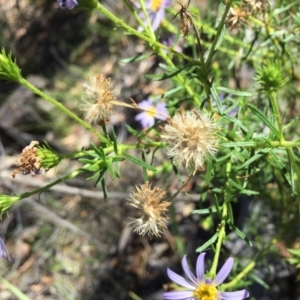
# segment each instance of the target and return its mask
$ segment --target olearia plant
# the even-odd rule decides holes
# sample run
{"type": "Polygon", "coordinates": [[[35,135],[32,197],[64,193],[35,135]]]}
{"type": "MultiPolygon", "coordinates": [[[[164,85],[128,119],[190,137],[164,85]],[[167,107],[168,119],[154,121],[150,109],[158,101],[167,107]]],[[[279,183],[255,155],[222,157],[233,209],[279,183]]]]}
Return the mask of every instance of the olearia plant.
{"type": "MultiPolygon", "coordinates": [[[[123,0],[124,5],[135,21],[129,23],[100,1],[88,0],[57,0],[60,7],[77,11],[86,10],[95,15],[101,15],[111,20],[119,30],[138,39],[145,47],[144,53],[121,60],[126,63],[144,61],[154,56],[159,63],[155,74],[145,74],[148,80],[165,82],[168,88],[160,94],[154,92],[143,96],[141,102],[133,97],[118,100],[113,90],[113,78],[107,78],[102,74],[94,74],[87,79],[82,89],[85,94],[77,111],[72,111],[57,100],[28,82],[24,77],[9,49],[2,49],[0,56],[0,78],[22,85],[59,109],[61,114],[67,116],[93,134],[97,142],[86,149],[67,154],[59,154],[48,146],[47,142],[41,146],[36,140],[24,149],[13,176],[31,175],[40,176],[66,159],[77,159],[82,167],[36,190],[15,195],[0,195],[0,211],[2,216],[17,202],[32,195],[44,193],[55,185],[80,175],[95,181],[95,186],[101,185],[103,193],[107,196],[106,176],[116,179],[121,179],[120,162],[128,160],[142,173],[144,182],[136,184],[126,203],[137,211],[135,216],[129,216],[128,226],[138,235],[160,238],[170,230],[175,238],[178,254],[182,259],[182,266],[188,280],[168,269],[167,274],[174,283],[163,294],[164,299],[191,300],[245,299],[251,296],[251,284],[254,280],[253,269],[261,264],[264,256],[271,246],[258,244],[257,220],[245,219],[244,227],[236,221],[235,207],[246,204],[242,201],[260,201],[286,223],[297,222],[296,228],[288,241],[284,240],[286,232],[282,226],[276,238],[292,249],[295,236],[299,235],[300,191],[300,163],[299,154],[300,142],[297,117],[300,111],[293,111],[299,96],[300,65],[298,60],[300,20],[296,2],[284,6],[284,1],[269,2],[264,0],[224,1],[219,4],[217,13],[203,12],[191,1],[179,2],[168,0],[123,0]],[[180,234],[179,225],[174,215],[170,218],[174,202],[187,185],[192,182],[196,186],[195,190],[198,194],[197,208],[192,211],[192,215],[199,215],[203,221],[207,221],[206,231],[211,236],[200,243],[195,250],[200,253],[196,266],[196,277],[189,268],[185,253],[185,239],[180,234]],[[135,142],[129,144],[119,141],[114,131],[108,133],[107,127],[117,106],[131,110],[143,128],[126,126],[129,133],[135,137],[135,142]],[[253,256],[240,257],[225,245],[231,238],[231,232],[253,249],[253,256]],[[179,188],[171,193],[167,186],[162,187],[153,182],[157,177],[166,178],[174,171],[180,181],[179,188]],[[156,164],[154,158],[159,149],[164,153],[165,167],[156,164]],[[205,275],[204,257],[209,251],[212,255],[211,267],[205,275]],[[237,263],[229,283],[223,284],[233,267],[235,254],[237,263]],[[240,81],[246,69],[250,73],[254,71],[255,75],[240,81]],[[164,36],[172,37],[173,45],[165,42],[164,36]],[[218,272],[224,256],[229,257],[218,272]],[[292,15],[293,18],[281,18],[281,14],[292,15]],[[150,151],[153,155],[150,161],[145,157],[150,151]],[[130,154],[134,149],[141,157],[130,154]],[[181,39],[181,48],[176,47],[181,39]],[[234,74],[232,79],[227,73],[234,74]]],[[[10,258],[6,248],[0,239],[2,257],[10,258]]]]}

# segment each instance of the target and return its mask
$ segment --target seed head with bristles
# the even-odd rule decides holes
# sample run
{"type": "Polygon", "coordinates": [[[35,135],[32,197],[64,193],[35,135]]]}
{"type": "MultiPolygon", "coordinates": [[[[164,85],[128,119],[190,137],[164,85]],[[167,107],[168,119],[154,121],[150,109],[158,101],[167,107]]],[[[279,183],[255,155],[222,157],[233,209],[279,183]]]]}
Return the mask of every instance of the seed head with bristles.
{"type": "Polygon", "coordinates": [[[257,11],[265,11],[266,7],[270,5],[269,1],[267,0],[244,0],[251,8],[252,10],[256,12],[257,11]]]}
{"type": "Polygon", "coordinates": [[[128,224],[134,231],[143,236],[147,234],[151,237],[155,236],[159,237],[163,233],[167,227],[168,218],[166,215],[167,207],[172,203],[164,201],[163,200],[166,194],[163,190],[156,186],[152,190],[148,181],[144,184],[140,185],[140,187],[136,186],[136,192],[132,192],[128,200],[128,204],[138,209],[140,216],[137,218],[130,218],[130,222],[128,224]]]}
{"type": "Polygon", "coordinates": [[[249,12],[247,8],[245,7],[231,7],[228,14],[226,18],[226,22],[230,29],[231,30],[235,28],[239,28],[240,27],[242,23],[246,23],[249,15],[249,12]]]}
{"type": "Polygon", "coordinates": [[[205,159],[210,155],[214,155],[217,151],[218,145],[216,134],[216,124],[212,118],[199,110],[193,109],[195,110],[183,112],[181,109],[174,117],[169,119],[163,130],[162,140],[166,142],[166,151],[168,156],[172,159],[174,164],[182,168],[191,169],[195,171],[199,169],[203,169],[205,159]]]}
{"type": "Polygon", "coordinates": [[[90,99],[89,101],[85,100],[85,104],[81,108],[85,114],[85,118],[88,122],[92,124],[97,123],[104,123],[109,121],[110,117],[113,112],[113,105],[116,100],[114,94],[110,89],[111,84],[110,79],[106,79],[104,75],[101,74],[97,74],[89,77],[90,84],[85,84],[84,86],[86,90],[86,94],[90,99]]]}

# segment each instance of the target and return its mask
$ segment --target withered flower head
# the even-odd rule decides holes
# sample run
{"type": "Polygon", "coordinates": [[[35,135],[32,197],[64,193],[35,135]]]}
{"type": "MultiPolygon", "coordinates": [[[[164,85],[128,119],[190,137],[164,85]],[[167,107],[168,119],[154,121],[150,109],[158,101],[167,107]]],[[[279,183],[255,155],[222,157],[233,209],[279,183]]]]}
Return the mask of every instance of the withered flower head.
{"type": "Polygon", "coordinates": [[[241,24],[246,22],[247,16],[248,18],[249,13],[248,9],[245,7],[231,7],[228,14],[226,18],[226,22],[228,26],[229,26],[231,30],[235,28],[239,28],[241,24]]]}
{"type": "Polygon", "coordinates": [[[42,172],[40,168],[41,166],[40,160],[37,156],[37,149],[38,148],[34,147],[40,143],[36,141],[32,141],[29,146],[26,146],[22,151],[20,160],[17,163],[19,167],[13,171],[12,175],[13,179],[16,175],[16,174],[20,172],[24,175],[33,174],[31,175],[39,174],[42,172]]]}
{"type": "Polygon", "coordinates": [[[105,123],[109,121],[110,117],[113,112],[113,105],[116,100],[114,94],[110,89],[111,84],[110,79],[106,79],[104,75],[100,74],[98,74],[89,77],[90,84],[84,84],[86,91],[87,96],[93,101],[85,101],[85,103],[81,109],[85,114],[85,118],[88,122],[92,124],[99,123],[105,123]]]}
{"type": "Polygon", "coordinates": [[[271,4],[267,1],[269,0],[244,0],[251,8],[254,11],[263,11],[267,8],[265,7],[271,4]]]}
{"type": "Polygon", "coordinates": [[[13,171],[12,177],[15,177],[17,173],[21,172],[24,176],[29,174],[33,175],[37,175],[43,173],[44,171],[54,167],[61,161],[61,157],[53,150],[49,147],[47,143],[42,147],[36,145],[40,143],[36,141],[32,141],[29,146],[25,147],[22,152],[21,157],[19,161],[17,161],[18,168],[13,171]]]}
{"type": "Polygon", "coordinates": [[[199,110],[193,109],[195,110],[183,112],[181,109],[173,118],[168,119],[168,122],[163,129],[162,140],[166,142],[166,151],[168,156],[172,158],[174,164],[179,167],[190,168],[195,171],[203,168],[205,158],[210,155],[214,155],[216,152],[218,147],[218,143],[216,135],[216,124],[213,119],[199,110]]]}
{"type": "Polygon", "coordinates": [[[134,231],[143,236],[147,234],[151,237],[152,236],[160,236],[164,231],[167,227],[168,218],[166,215],[167,207],[172,203],[164,201],[163,200],[166,194],[163,190],[156,186],[153,190],[147,181],[144,185],[136,186],[136,192],[132,192],[128,200],[128,204],[138,209],[140,214],[139,218],[130,218],[131,221],[128,224],[134,231]]]}

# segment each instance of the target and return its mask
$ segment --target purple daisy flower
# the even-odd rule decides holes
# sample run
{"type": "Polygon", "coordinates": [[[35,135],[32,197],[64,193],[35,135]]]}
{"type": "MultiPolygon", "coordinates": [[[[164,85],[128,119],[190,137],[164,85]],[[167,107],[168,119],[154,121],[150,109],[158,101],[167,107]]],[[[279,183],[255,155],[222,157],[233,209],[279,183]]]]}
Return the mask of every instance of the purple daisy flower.
{"type": "Polygon", "coordinates": [[[78,5],[78,1],[76,0],[57,0],[58,4],[63,8],[67,8],[71,10],[72,9],[76,6],[78,5]]]}
{"type": "Polygon", "coordinates": [[[185,254],[182,260],[182,267],[190,281],[187,280],[182,277],[169,269],[167,270],[169,278],[178,284],[188,289],[185,291],[176,291],[162,293],[165,300],[170,300],[217,300],[221,299],[232,300],[240,300],[245,299],[250,296],[247,290],[243,290],[232,292],[219,292],[216,287],[222,283],[226,278],[229,274],[233,266],[234,262],[234,258],[228,258],[224,265],[213,280],[205,277],[204,265],[204,261],[205,253],[201,253],[198,257],[196,267],[196,273],[197,277],[196,278],[189,268],[185,254]]]}
{"type": "MultiPolygon", "coordinates": [[[[165,9],[170,6],[171,6],[172,2],[172,0],[148,0],[146,1],[145,2],[145,6],[148,13],[149,19],[151,23],[153,31],[155,31],[159,26],[162,20],[164,19],[165,15],[165,9]]],[[[140,4],[135,1],[132,1],[135,6],[139,8],[140,8],[140,4]]],[[[141,13],[140,16],[142,20],[145,20],[145,17],[143,13],[141,13]]],[[[139,27],[139,31],[143,28],[139,27]]]]}
{"type": "Polygon", "coordinates": [[[11,259],[7,249],[6,248],[4,243],[1,237],[0,238],[0,259],[4,258],[9,260],[10,262],[11,260],[11,259]]]}
{"type": "Polygon", "coordinates": [[[167,118],[168,112],[166,108],[166,104],[164,103],[157,103],[157,99],[153,99],[149,98],[146,100],[141,101],[143,102],[138,103],[138,107],[145,111],[138,114],[135,118],[135,120],[139,121],[142,125],[143,128],[145,128],[153,126],[155,122],[155,118],[162,120],[166,120],[167,118]]]}

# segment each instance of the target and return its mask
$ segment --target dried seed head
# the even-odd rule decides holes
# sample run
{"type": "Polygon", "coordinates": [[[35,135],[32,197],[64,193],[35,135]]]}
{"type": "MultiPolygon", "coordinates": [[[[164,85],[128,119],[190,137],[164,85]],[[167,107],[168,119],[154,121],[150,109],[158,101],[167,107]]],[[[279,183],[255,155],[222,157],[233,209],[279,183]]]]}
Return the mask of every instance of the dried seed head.
{"type": "Polygon", "coordinates": [[[25,175],[31,174],[32,176],[36,175],[41,174],[45,171],[57,166],[62,158],[52,149],[49,146],[46,142],[43,146],[38,146],[39,142],[35,141],[32,141],[29,146],[25,147],[22,152],[20,160],[17,163],[19,167],[12,172],[12,177],[15,177],[17,173],[21,172],[24,176],[25,175]]]}
{"type": "Polygon", "coordinates": [[[164,232],[167,227],[168,218],[165,214],[167,210],[167,207],[171,204],[170,202],[162,201],[165,197],[166,193],[163,190],[156,186],[153,190],[147,181],[144,185],[136,186],[136,192],[132,192],[128,200],[128,204],[138,209],[140,214],[139,218],[130,218],[131,220],[128,224],[134,231],[141,235],[158,236],[158,237],[164,232]]]}
{"type": "Polygon", "coordinates": [[[251,7],[252,11],[265,11],[266,7],[270,5],[269,1],[265,0],[243,0],[251,7]]]}
{"type": "Polygon", "coordinates": [[[112,91],[110,91],[110,85],[111,87],[110,79],[106,79],[104,75],[100,74],[98,74],[89,77],[90,85],[86,84],[84,86],[86,90],[87,96],[93,101],[85,101],[85,103],[81,108],[85,114],[85,118],[88,122],[92,124],[99,123],[108,122],[113,111],[113,103],[116,99],[112,91]]]}
{"type": "Polygon", "coordinates": [[[15,177],[17,173],[21,172],[24,175],[33,174],[31,175],[39,174],[42,172],[40,168],[41,166],[40,160],[38,156],[37,155],[37,150],[38,150],[35,146],[39,144],[37,141],[32,141],[29,146],[26,146],[23,150],[21,154],[21,157],[18,163],[19,168],[15,169],[12,174],[13,179],[15,177]]]}
{"type": "Polygon", "coordinates": [[[249,13],[248,9],[245,7],[231,7],[227,16],[226,21],[227,25],[229,26],[231,30],[235,28],[239,28],[243,22],[244,24],[249,14],[249,13]]]}
{"type": "Polygon", "coordinates": [[[168,156],[172,158],[174,164],[180,167],[189,168],[193,169],[195,171],[203,168],[205,158],[210,155],[214,155],[216,153],[218,146],[216,135],[216,123],[208,116],[198,110],[186,111],[188,112],[179,111],[174,117],[169,119],[168,122],[163,129],[164,133],[162,136],[162,140],[166,142],[166,151],[168,156]]]}

